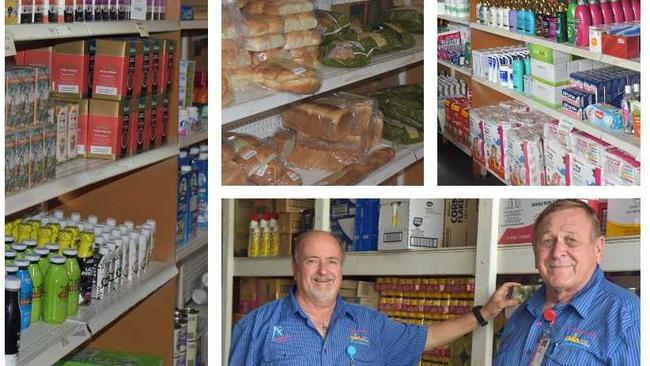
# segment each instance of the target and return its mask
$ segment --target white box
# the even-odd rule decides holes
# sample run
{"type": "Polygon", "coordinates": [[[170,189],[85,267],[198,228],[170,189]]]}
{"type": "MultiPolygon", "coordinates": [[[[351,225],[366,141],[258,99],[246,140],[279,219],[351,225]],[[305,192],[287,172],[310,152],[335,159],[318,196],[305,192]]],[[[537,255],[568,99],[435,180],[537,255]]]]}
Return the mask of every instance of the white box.
{"type": "Polygon", "coordinates": [[[564,63],[552,64],[533,59],[531,61],[531,72],[534,78],[547,84],[555,86],[564,85],[568,84],[570,72],[577,71],[578,64],[571,64],[572,70],[574,71],[569,71],[569,63],[564,63]]]}
{"type": "Polygon", "coordinates": [[[640,199],[609,199],[607,206],[607,215],[606,236],[611,237],[636,236],[640,235],[641,226],[640,223],[640,216],[641,204],[640,199]]]}
{"type": "Polygon", "coordinates": [[[379,223],[379,236],[378,250],[413,249],[426,249],[439,248],[442,244],[444,217],[444,199],[408,199],[404,200],[394,199],[381,199],[381,203],[379,223]]]}
{"type": "Polygon", "coordinates": [[[602,168],[594,164],[587,158],[579,154],[573,154],[571,162],[571,186],[598,186],[602,185],[602,168]]]}
{"type": "Polygon", "coordinates": [[[578,71],[585,71],[592,70],[594,67],[594,61],[590,59],[580,59],[582,60],[577,60],[570,62],[573,63],[577,63],[578,65],[578,71]]]}
{"type": "Polygon", "coordinates": [[[536,218],[544,209],[555,201],[547,199],[502,199],[501,203],[499,221],[499,237],[498,244],[531,244],[533,237],[533,225],[536,218]]]}
{"type": "Polygon", "coordinates": [[[602,38],[603,34],[607,32],[608,27],[603,25],[597,26],[589,26],[589,52],[602,53],[602,38]]]}
{"type": "Polygon", "coordinates": [[[557,107],[561,106],[562,98],[562,90],[565,86],[564,85],[558,86],[552,86],[538,80],[534,79],[533,82],[531,93],[537,100],[545,104],[550,105],[557,107]]]}
{"type": "Polygon", "coordinates": [[[566,186],[571,184],[570,179],[571,163],[571,154],[562,146],[557,142],[553,140],[544,140],[545,178],[545,185],[566,186]]]}

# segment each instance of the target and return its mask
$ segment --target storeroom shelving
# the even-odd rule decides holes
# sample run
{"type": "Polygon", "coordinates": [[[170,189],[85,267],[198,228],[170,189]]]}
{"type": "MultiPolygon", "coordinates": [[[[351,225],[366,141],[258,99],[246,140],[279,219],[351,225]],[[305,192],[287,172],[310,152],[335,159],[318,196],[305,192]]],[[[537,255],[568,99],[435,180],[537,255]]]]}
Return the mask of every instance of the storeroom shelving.
{"type": "Polygon", "coordinates": [[[106,36],[143,33],[157,33],[178,31],[180,28],[179,22],[159,20],[155,21],[145,21],[130,20],[126,21],[104,22],[71,23],[53,24],[32,24],[10,25],[5,25],[5,32],[10,33],[14,42],[49,40],[71,38],[80,38],[100,36],[106,36]]]}
{"type": "Polygon", "coordinates": [[[454,17],[454,16],[443,14],[438,14],[438,18],[446,20],[451,22],[465,25],[469,25],[469,18],[454,17]]]}
{"type": "Polygon", "coordinates": [[[438,60],[439,64],[449,68],[455,72],[457,72],[463,74],[467,76],[471,76],[472,74],[472,69],[466,66],[461,66],[449,63],[444,61],[438,60]]]}

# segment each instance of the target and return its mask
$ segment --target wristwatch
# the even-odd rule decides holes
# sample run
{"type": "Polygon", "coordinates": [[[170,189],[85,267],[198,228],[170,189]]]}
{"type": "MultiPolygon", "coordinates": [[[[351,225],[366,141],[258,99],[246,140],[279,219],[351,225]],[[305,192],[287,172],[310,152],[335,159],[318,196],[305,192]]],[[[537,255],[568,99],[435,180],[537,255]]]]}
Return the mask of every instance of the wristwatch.
{"type": "Polygon", "coordinates": [[[488,324],[488,322],[482,315],[480,311],[481,310],[483,306],[482,305],[478,305],[472,308],[472,312],[481,327],[482,327],[488,324]]]}

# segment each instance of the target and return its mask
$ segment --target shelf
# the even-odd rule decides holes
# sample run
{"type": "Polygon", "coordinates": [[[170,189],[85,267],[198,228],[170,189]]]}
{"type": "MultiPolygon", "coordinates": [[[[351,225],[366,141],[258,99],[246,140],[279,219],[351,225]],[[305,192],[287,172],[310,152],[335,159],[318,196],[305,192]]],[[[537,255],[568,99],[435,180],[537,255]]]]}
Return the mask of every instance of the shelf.
{"type": "Polygon", "coordinates": [[[35,366],[48,365],[62,358],[69,353],[88,340],[91,336],[85,323],[76,321],[66,320],[63,324],[56,326],[47,324],[42,321],[34,323],[27,329],[21,332],[18,365],[25,366],[35,366]]]}
{"type": "MultiPolygon", "coordinates": [[[[348,276],[380,276],[389,275],[393,276],[412,275],[473,275],[475,271],[475,264],[476,248],[468,247],[466,248],[449,248],[430,250],[390,251],[352,252],[346,253],[343,265],[343,275],[348,276]]],[[[234,258],[234,277],[259,277],[292,276],[291,257],[286,257],[234,258]]]]}
{"type": "Polygon", "coordinates": [[[467,25],[469,25],[469,18],[464,18],[454,17],[450,15],[442,14],[438,14],[438,18],[441,19],[443,19],[452,22],[467,25]]]}
{"type": "Polygon", "coordinates": [[[109,160],[79,158],[57,166],[57,178],[28,190],[7,194],[5,201],[5,215],[11,214],[64,194],[103,180],[158,162],[177,155],[179,151],[178,147],[172,144],[158,148],[127,158],[115,161],[109,160]]]}
{"type": "Polygon", "coordinates": [[[445,66],[455,71],[463,74],[468,76],[472,76],[472,72],[471,68],[467,67],[464,67],[453,64],[439,60],[438,59],[438,64],[445,66]]]}
{"type": "Polygon", "coordinates": [[[446,140],[447,141],[451,143],[464,153],[469,156],[471,157],[471,150],[466,146],[457,141],[445,132],[441,132],[442,135],[446,140]]]}
{"type": "Polygon", "coordinates": [[[122,286],[118,291],[109,293],[107,297],[100,301],[94,301],[88,306],[80,307],[78,313],[69,319],[86,323],[92,335],[96,334],[109,324],[118,318],[139,302],[143,300],[178,274],[178,271],[174,263],[158,262],[151,262],[149,270],[136,281],[122,286]]]}
{"type": "Polygon", "coordinates": [[[350,69],[321,66],[320,71],[322,77],[320,90],[310,95],[300,95],[269,90],[255,85],[245,86],[242,91],[234,91],[233,104],[222,109],[222,124],[227,124],[298,101],[323,93],[337,89],[380,74],[395,70],[423,60],[423,35],[414,35],[416,42],[415,46],[406,50],[380,55],[374,58],[371,64],[362,68],[350,69]]]}
{"type": "Polygon", "coordinates": [[[592,135],[626,152],[638,161],[640,161],[640,140],[634,136],[623,133],[612,132],[591,124],[586,121],[579,120],[568,116],[559,109],[551,108],[523,94],[515,92],[514,90],[506,88],[474,75],[471,79],[500,93],[525,103],[538,110],[554,118],[560,120],[564,119],[572,122],[576,128],[592,135]]]}
{"type": "Polygon", "coordinates": [[[167,32],[179,30],[179,23],[175,21],[142,21],[130,20],[128,21],[94,22],[76,23],[48,24],[32,24],[8,25],[5,27],[6,31],[11,34],[15,42],[55,39],[78,38],[82,38],[92,36],[98,36],[117,35],[141,33],[140,27],[150,33],[167,32]]]}
{"type": "MultiPolygon", "coordinates": [[[[603,270],[607,272],[628,271],[640,271],[640,237],[629,237],[631,238],[611,239],[606,240],[601,266],[603,270]]],[[[498,251],[498,274],[537,274],[534,264],[534,256],[532,246],[528,245],[500,245],[498,251]]]]}
{"type": "Polygon", "coordinates": [[[179,136],[179,147],[184,148],[198,143],[208,139],[208,132],[207,127],[204,130],[193,132],[187,136],[179,136]]]}
{"type": "Polygon", "coordinates": [[[181,21],[180,24],[180,29],[183,30],[207,30],[208,28],[208,21],[206,20],[193,20],[191,21],[181,21]]]}
{"type": "Polygon", "coordinates": [[[197,237],[192,240],[185,246],[181,247],[177,247],[176,252],[176,261],[177,263],[183,260],[199,250],[207,246],[208,238],[207,231],[198,231],[197,237]]]}
{"type": "Polygon", "coordinates": [[[523,35],[505,30],[486,25],[482,25],[472,21],[470,28],[490,33],[515,40],[537,44],[567,53],[579,56],[585,58],[603,62],[640,72],[640,62],[637,60],[629,60],[599,53],[591,52],[586,48],[581,48],[562,43],[558,43],[538,37],[523,35]]]}

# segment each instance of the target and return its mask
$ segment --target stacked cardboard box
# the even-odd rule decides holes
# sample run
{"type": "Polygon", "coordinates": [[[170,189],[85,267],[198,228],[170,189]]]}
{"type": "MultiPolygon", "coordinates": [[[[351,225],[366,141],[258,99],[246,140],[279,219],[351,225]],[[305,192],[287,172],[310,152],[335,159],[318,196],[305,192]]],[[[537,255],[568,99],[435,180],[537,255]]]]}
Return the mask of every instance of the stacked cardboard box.
{"type": "Polygon", "coordinates": [[[349,303],[359,304],[377,310],[379,306],[380,294],[374,288],[374,282],[351,280],[343,280],[339,294],[343,299],[349,303]]]}

